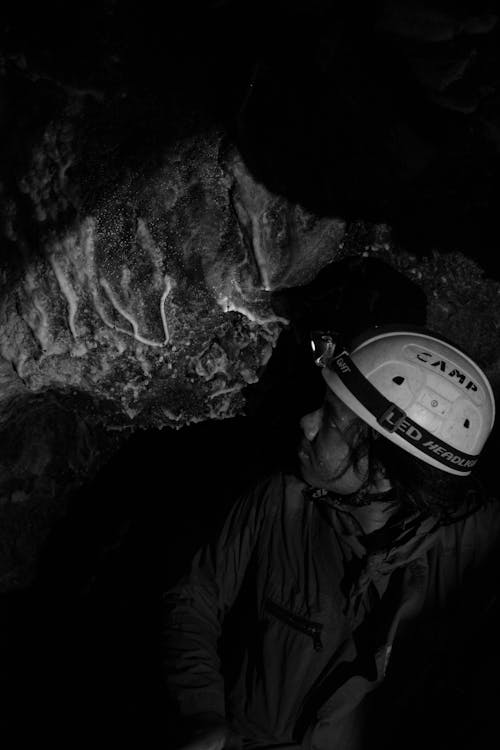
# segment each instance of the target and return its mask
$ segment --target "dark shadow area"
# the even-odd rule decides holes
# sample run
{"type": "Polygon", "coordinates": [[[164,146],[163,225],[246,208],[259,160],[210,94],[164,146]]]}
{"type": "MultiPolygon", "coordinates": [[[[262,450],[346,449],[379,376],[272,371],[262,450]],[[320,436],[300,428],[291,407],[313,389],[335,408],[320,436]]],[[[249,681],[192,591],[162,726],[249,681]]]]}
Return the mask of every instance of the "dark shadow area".
{"type": "Polygon", "coordinates": [[[500,593],[499,552],[498,548],[478,574],[464,577],[463,586],[452,599],[445,613],[439,616],[431,611],[410,625],[395,642],[387,675],[382,687],[369,697],[368,747],[381,747],[394,750],[402,745],[409,750],[420,748],[443,748],[448,750],[490,746],[496,733],[498,700],[500,693],[497,677],[500,666],[500,651],[497,634],[500,623],[500,593]],[[376,740],[384,737],[383,744],[376,740]]]}
{"type": "MultiPolygon", "coordinates": [[[[390,223],[396,240],[418,254],[437,248],[470,253],[492,274],[496,274],[497,224],[494,199],[499,187],[498,145],[500,137],[497,75],[500,25],[494,22],[495,4],[488,2],[378,2],[370,3],[318,0],[314,2],[200,0],[167,5],[151,2],[90,3],[68,15],[64,2],[53,0],[37,6],[8,5],[0,32],[0,46],[7,71],[0,87],[2,155],[11,190],[48,122],[65,118],[68,94],[76,110],[84,102],[77,140],[82,151],[77,182],[83,193],[88,182],[88,204],[155,165],[166,146],[181,137],[219,127],[235,141],[256,178],[275,191],[321,214],[390,223]]],[[[29,225],[29,206],[20,193],[15,195],[29,225]]]]}
{"type": "Polygon", "coordinates": [[[84,738],[87,742],[106,741],[114,745],[134,738],[138,743],[155,742],[169,729],[162,694],[160,655],[161,592],[176,582],[199,545],[216,526],[247,481],[260,469],[268,469],[272,437],[250,420],[239,419],[216,423],[205,423],[176,432],[170,431],[137,433],[94,480],[71,498],[69,515],[54,527],[38,566],[37,578],[29,589],[1,596],[2,635],[1,642],[3,705],[3,730],[14,733],[21,744],[43,738],[59,746],[84,738]]]}

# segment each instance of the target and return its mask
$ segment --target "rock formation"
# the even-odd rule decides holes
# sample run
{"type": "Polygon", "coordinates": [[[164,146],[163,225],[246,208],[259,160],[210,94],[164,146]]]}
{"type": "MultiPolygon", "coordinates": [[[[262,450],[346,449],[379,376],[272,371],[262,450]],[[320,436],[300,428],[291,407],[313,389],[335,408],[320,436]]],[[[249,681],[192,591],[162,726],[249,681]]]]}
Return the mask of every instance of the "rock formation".
{"type": "Polygon", "coordinates": [[[231,0],[174,10],[166,30],[151,3],[138,6],[108,2],[90,11],[80,9],[72,27],[58,3],[45,4],[26,18],[17,6],[9,10],[0,37],[0,242],[0,503],[3,531],[0,537],[0,587],[20,582],[36,547],[31,528],[36,514],[47,516],[44,529],[63,508],[66,495],[92,475],[134,429],[178,428],[200,421],[230,417],[243,412],[248,387],[258,382],[290,317],[276,302],[276,292],[305,289],[322,268],[351,254],[380,258],[420,286],[428,298],[428,324],[464,343],[496,380],[498,373],[498,286],[486,256],[496,240],[489,196],[498,188],[498,82],[492,72],[498,59],[498,17],[486,7],[441,8],[441,4],[385,3],[368,12],[324,2],[266,7],[266,24],[257,12],[241,21],[231,0]]]}

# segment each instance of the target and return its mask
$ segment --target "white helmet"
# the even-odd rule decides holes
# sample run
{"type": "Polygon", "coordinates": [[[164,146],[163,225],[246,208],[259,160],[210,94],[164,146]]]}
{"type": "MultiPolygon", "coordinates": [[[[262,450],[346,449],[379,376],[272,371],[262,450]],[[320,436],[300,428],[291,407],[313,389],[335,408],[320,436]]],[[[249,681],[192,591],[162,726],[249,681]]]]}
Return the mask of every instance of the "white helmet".
{"type": "Polygon", "coordinates": [[[476,463],[482,448],[493,427],[495,415],[495,402],[491,387],[484,373],[468,356],[436,334],[409,326],[375,328],[353,341],[352,352],[336,344],[333,335],[321,334],[323,353],[315,360],[323,369],[323,375],[330,389],[361,418],[390,441],[432,466],[455,475],[467,476],[476,463]]]}

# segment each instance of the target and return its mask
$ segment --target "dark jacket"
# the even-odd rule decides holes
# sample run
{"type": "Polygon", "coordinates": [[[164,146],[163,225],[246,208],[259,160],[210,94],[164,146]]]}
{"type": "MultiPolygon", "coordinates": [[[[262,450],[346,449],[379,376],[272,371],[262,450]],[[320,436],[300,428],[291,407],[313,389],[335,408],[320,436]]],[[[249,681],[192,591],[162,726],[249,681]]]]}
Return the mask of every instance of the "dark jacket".
{"type": "Polygon", "coordinates": [[[195,556],[190,572],[166,597],[168,614],[165,639],[167,684],[184,718],[207,710],[229,717],[236,731],[246,738],[245,747],[270,747],[274,745],[331,750],[363,747],[363,714],[367,695],[381,683],[387,670],[393,645],[410,633],[412,621],[439,616],[470,575],[484,561],[500,536],[500,515],[496,502],[488,503],[474,513],[459,515],[452,523],[442,524],[434,518],[408,514],[397,517],[381,531],[366,536],[346,507],[326,493],[309,491],[304,483],[292,475],[277,474],[261,483],[235,504],[215,541],[203,547],[195,556]],[[219,649],[222,625],[243,587],[247,592],[246,626],[231,680],[223,680],[219,649]]]}

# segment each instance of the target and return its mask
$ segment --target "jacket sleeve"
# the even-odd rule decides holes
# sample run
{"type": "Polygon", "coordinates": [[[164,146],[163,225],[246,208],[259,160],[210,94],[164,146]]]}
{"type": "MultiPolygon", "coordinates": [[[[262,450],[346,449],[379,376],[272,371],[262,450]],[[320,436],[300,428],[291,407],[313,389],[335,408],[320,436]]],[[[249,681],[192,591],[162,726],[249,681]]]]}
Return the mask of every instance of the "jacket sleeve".
{"type": "Polygon", "coordinates": [[[224,718],[224,686],[218,651],[218,643],[224,618],[237,596],[263,524],[270,511],[271,488],[267,483],[258,486],[240,499],[231,510],[220,532],[215,539],[201,548],[194,557],[189,573],[172,589],[165,594],[165,625],[163,645],[166,687],[180,714],[184,718],[204,713],[215,713],[224,718]]]}

